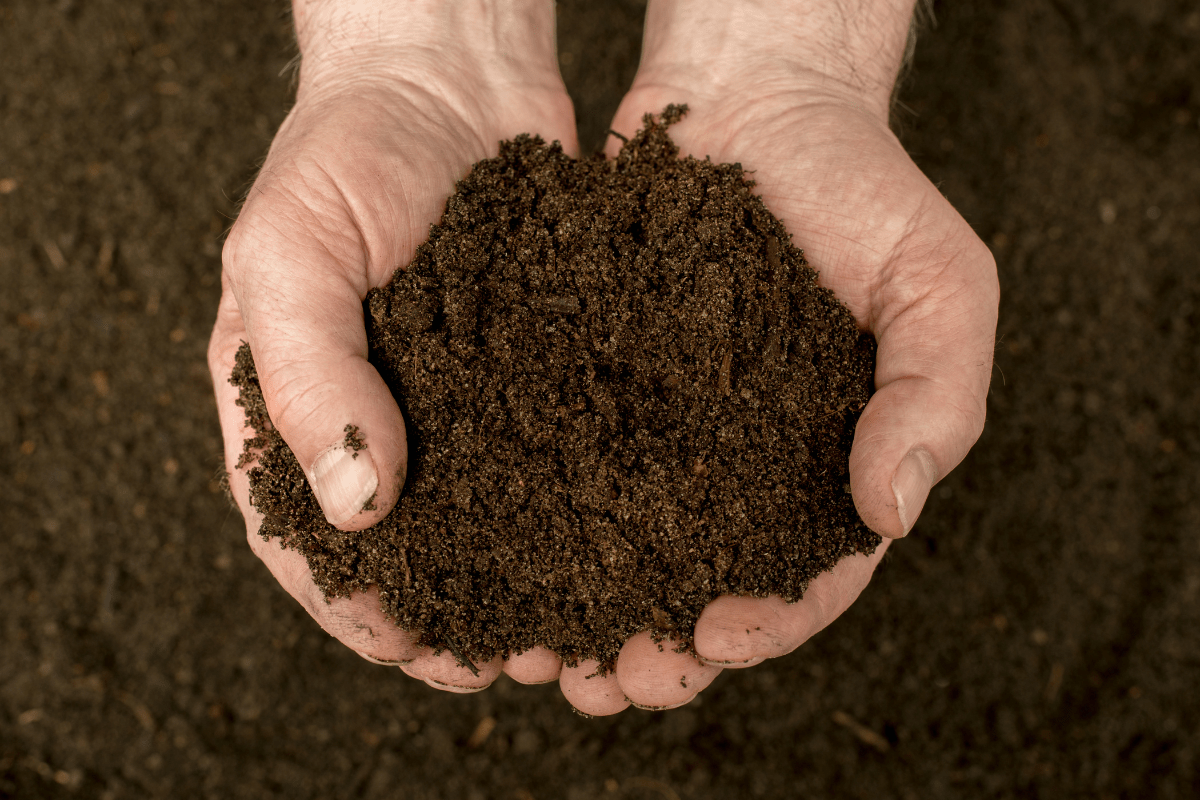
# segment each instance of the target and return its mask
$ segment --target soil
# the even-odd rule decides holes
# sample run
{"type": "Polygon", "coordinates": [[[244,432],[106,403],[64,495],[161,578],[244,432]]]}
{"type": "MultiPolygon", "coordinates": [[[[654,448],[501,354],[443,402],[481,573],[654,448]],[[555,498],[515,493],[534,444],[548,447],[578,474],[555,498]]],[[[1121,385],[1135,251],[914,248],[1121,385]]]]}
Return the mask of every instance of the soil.
{"type": "MultiPolygon", "coordinates": [[[[873,552],[881,540],[859,520],[848,487],[848,455],[859,413],[870,397],[875,345],[790,243],[787,231],[767,210],[740,166],[680,157],[667,129],[687,111],[672,105],[624,145],[616,158],[571,159],[559,146],[526,136],[501,144],[499,156],[473,166],[409,267],[365,299],[370,356],[405,411],[410,455],[407,487],[385,520],[361,532],[341,533],[327,523],[293,454],[270,424],[248,346],[242,345],[232,379],[256,436],[247,442],[252,502],[265,517],[261,533],[303,553],[327,598],[377,586],[385,613],[425,643],[471,662],[544,645],[572,664],[591,658],[610,670],[623,643],[642,629],[688,649],[700,611],[722,593],[799,600],[811,579],[847,555],[873,552]]],[[[347,439],[356,451],[369,445],[349,426],[347,439]]]]}
{"type": "MultiPolygon", "coordinates": [[[[6,0],[0,10],[0,618],[0,796],[24,798],[413,798],[417,800],[715,800],[755,798],[1193,798],[1200,795],[1200,707],[1194,700],[1200,652],[1200,294],[1200,90],[1200,13],[1186,0],[935,2],[938,25],[922,35],[896,118],[903,145],[995,252],[1002,288],[1000,335],[986,432],[967,460],[937,486],[910,537],[895,544],[870,585],[843,617],[790,656],[722,675],[686,708],[581,720],[554,686],[522,686],[503,678],[481,694],[450,695],[363,660],[323,633],[255,558],[221,491],[222,449],[204,353],[219,295],[221,235],[290,101],[291,85],[280,73],[293,56],[284,3],[175,0],[6,0]]],[[[642,6],[633,0],[559,2],[561,64],[577,106],[584,153],[596,150],[637,64],[642,6]]]]}

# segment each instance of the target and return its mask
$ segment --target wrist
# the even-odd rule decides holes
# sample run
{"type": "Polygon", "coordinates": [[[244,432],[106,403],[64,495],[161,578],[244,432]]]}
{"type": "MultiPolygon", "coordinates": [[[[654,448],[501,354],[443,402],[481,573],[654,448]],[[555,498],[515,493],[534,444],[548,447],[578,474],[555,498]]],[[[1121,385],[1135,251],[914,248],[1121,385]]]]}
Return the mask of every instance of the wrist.
{"type": "Polygon", "coordinates": [[[300,93],[313,87],[380,76],[413,80],[413,74],[443,73],[447,78],[495,84],[513,83],[561,86],[555,49],[555,11],[551,0],[310,0],[292,0],[296,34],[301,54],[300,93]]]}
{"type": "Polygon", "coordinates": [[[744,87],[749,81],[767,91],[803,89],[824,94],[837,101],[854,103],[886,121],[892,91],[904,56],[915,0],[766,0],[735,2],[724,0],[651,0],[648,10],[639,79],[645,74],[660,83],[694,84],[701,81],[719,90],[720,86],[744,87]]]}

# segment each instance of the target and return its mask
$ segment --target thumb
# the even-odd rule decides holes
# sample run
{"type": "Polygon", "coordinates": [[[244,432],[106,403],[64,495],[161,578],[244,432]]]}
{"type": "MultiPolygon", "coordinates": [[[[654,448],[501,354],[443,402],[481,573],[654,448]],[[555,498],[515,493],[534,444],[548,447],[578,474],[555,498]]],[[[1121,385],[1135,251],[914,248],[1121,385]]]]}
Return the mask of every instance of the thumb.
{"type": "Polygon", "coordinates": [[[937,248],[909,247],[891,266],[879,292],[873,327],[877,338],[876,391],[858,421],[849,461],[851,489],[859,515],[868,526],[889,539],[904,536],[911,530],[934,484],[958,465],[982,432],[992,365],[999,293],[994,261],[989,251],[963,222],[958,237],[940,238],[937,248]]]}
{"type": "Polygon", "coordinates": [[[353,249],[307,233],[321,229],[315,225],[296,226],[301,234],[260,223],[248,207],[227,241],[223,255],[224,271],[242,316],[270,420],[296,456],[329,523],[343,530],[361,530],[379,521],[395,504],[405,479],[407,450],[404,421],[393,395],[369,361],[362,305],[368,287],[365,269],[346,268],[354,263],[353,249]]]}

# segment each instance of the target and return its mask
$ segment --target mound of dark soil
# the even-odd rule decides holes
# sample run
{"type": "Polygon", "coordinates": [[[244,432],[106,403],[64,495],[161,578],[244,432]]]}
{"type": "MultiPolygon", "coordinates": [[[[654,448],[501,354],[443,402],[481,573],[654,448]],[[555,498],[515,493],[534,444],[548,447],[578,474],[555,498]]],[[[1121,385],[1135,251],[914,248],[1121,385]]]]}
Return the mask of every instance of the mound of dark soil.
{"type": "Polygon", "coordinates": [[[233,378],[263,448],[251,472],[252,502],[267,518],[261,533],[303,553],[328,597],[379,585],[386,613],[429,643],[473,660],[544,644],[569,662],[592,657],[610,666],[626,638],[646,628],[687,645],[701,609],[721,593],[800,598],[810,580],[849,554],[873,551],[879,541],[855,513],[848,485],[847,457],[858,413],[870,396],[875,344],[830,292],[817,286],[816,275],[757,196],[740,166],[680,158],[666,130],[684,111],[673,106],[623,147],[617,159],[572,160],[556,145],[525,136],[503,144],[499,157],[479,163],[463,181],[411,265],[365,302],[372,361],[391,386],[408,422],[409,482],[396,508],[378,526],[343,534],[327,524],[292,453],[268,424],[249,349],[243,346],[233,378]]]}

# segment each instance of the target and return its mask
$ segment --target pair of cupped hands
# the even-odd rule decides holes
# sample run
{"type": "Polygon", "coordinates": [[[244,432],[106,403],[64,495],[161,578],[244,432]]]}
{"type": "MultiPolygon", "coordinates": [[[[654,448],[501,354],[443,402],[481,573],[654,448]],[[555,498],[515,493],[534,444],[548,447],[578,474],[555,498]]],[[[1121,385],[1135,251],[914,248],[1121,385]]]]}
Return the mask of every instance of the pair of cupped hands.
{"type": "MultiPolygon", "coordinates": [[[[553,4],[541,1],[416,3],[390,28],[386,1],[373,9],[318,0],[296,3],[297,32],[303,57],[295,105],[281,126],[223,250],[223,293],[209,353],[233,494],[246,519],[249,544],[287,591],[332,635],[369,661],[393,665],[436,688],[466,693],[484,689],[503,672],[521,683],[557,682],[572,706],[589,715],[615,714],[627,707],[673,708],[689,701],[724,669],[744,668],[789,653],[844,612],[868,583],[890,540],[908,534],[933,485],[961,461],[983,428],[999,295],[991,253],[907,155],[887,125],[889,102],[907,32],[907,17],[879,12],[864,29],[875,38],[840,41],[837,59],[814,43],[833,43],[830,32],[799,42],[822,19],[798,18],[781,34],[784,6],[655,0],[649,7],[641,67],[611,126],[626,137],[670,103],[687,103],[691,112],[670,130],[682,153],[745,166],[769,209],[782,221],[826,285],[877,338],[876,392],[860,417],[850,458],[851,490],[861,518],[885,539],[874,554],[849,557],[811,583],[801,602],[722,596],[705,608],[694,630],[695,656],[659,646],[644,632],[625,643],[613,672],[598,676],[595,661],[568,666],[541,647],[475,665],[478,675],[446,651],[436,655],[383,616],[375,590],[327,603],[299,553],[262,540],[245,470],[235,468],[249,431],[229,378],[240,342],[251,346],[271,420],[296,455],[329,521],[342,530],[360,530],[380,520],[398,500],[406,470],[405,426],[396,402],[368,358],[361,301],[408,264],[456,185],[476,161],[497,155],[499,142],[528,131],[578,154],[574,114],[555,57],[553,4]],[[343,447],[346,424],[356,425],[368,446],[352,459],[343,447]]],[[[609,155],[621,144],[610,136],[609,155]]]]}

